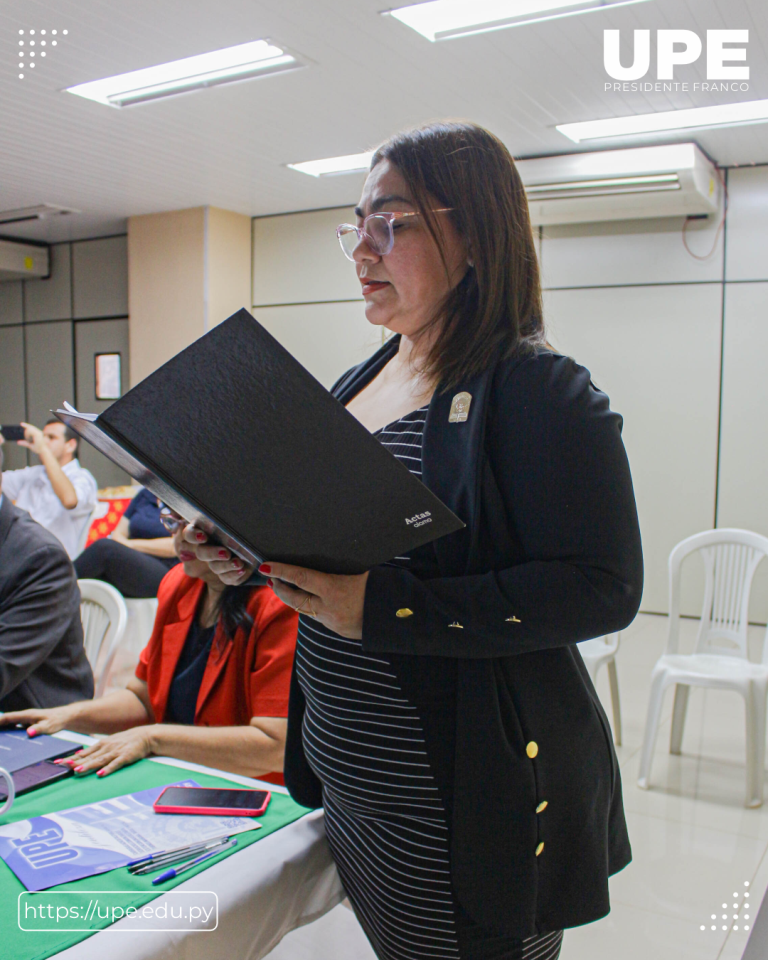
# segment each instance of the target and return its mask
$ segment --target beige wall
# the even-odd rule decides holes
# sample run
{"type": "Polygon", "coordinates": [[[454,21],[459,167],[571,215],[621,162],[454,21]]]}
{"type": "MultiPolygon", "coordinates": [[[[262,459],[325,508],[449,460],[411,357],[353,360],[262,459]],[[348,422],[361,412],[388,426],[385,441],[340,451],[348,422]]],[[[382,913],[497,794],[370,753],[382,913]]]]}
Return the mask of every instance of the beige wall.
{"type": "Polygon", "coordinates": [[[251,222],[249,217],[210,207],[145,215],[129,218],[128,235],[131,383],[135,384],[236,310],[249,305],[251,277],[251,222]]]}

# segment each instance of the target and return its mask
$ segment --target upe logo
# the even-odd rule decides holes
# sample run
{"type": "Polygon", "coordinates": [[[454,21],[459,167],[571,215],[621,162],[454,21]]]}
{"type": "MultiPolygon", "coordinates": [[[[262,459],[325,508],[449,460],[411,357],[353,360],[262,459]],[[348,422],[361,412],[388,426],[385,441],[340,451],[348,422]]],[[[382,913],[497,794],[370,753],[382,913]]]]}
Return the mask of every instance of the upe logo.
{"type": "MultiPolygon", "coordinates": [[[[734,80],[741,81],[749,79],[749,67],[726,65],[726,61],[746,61],[746,47],[725,46],[725,44],[748,44],[749,32],[746,28],[730,30],[707,30],[706,47],[707,80],[734,80]]],[[[645,77],[650,69],[651,57],[651,31],[647,29],[634,30],[632,65],[622,66],[620,54],[620,30],[604,30],[604,64],[606,72],[616,80],[631,81],[645,77]]],[[[658,29],[656,41],[657,80],[674,80],[674,66],[694,63],[702,54],[703,44],[698,34],[690,30],[674,29],[658,29]]],[[[745,87],[740,85],[733,85],[736,89],[745,87]]]]}

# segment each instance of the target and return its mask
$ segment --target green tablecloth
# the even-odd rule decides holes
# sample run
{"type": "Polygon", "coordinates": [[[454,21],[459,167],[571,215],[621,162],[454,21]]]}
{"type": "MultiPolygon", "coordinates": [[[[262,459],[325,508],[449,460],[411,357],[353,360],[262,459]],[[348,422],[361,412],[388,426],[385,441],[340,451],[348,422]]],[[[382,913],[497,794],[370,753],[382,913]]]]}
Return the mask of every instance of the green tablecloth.
{"type": "MultiPolygon", "coordinates": [[[[72,777],[17,798],[11,812],[0,819],[0,824],[4,824],[183,780],[192,778],[202,786],[234,786],[230,780],[144,760],[100,779],[93,775],[83,778],[72,777]]],[[[153,888],[151,882],[154,875],[135,877],[123,868],[54,887],[50,891],[125,891],[126,897],[119,900],[123,907],[140,907],[227,856],[237,855],[238,851],[301,817],[308,812],[285,795],[274,792],[266,814],[257,820],[263,828],[238,835],[238,846],[186,872],[180,877],[153,888]]],[[[26,889],[4,862],[0,860],[0,957],[4,960],[42,960],[81,941],[109,925],[110,919],[93,918],[83,932],[46,932],[21,930],[18,921],[18,896],[26,889]]],[[[90,895],[83,894],[86,905],[90,895]]]]}

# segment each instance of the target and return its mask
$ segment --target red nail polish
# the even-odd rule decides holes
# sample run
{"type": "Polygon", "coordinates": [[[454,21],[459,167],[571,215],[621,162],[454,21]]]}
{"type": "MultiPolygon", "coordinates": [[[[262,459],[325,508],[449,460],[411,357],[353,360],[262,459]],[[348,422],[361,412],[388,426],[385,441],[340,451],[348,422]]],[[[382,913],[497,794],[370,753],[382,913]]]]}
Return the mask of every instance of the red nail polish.
{"type": "Polygon", "coordinates": [[[230,556],[227,550],[222,549],[218,551],[218,553],[219,558],[226,559],[230,556]]]}
{"type": "Polygon", "coordinates": [[[273,587],[274,586],[273,581],[271,578],[267,580],[267,583],[269,587],[273,587]]]}
{"type": "Polygon", "coordinates": [[[201,532],[196,532],[195,536],[197,541],[199,542],[203,542],[207,539],[205,534],[201,532]]]}
{"type": "Polygon", "coordinates": [[[180,552],[179,555],[180,560],[185,561],[192,561],[196,559],[196,555],[192,553],[184,552],[180,552]]]}
{"type": "Polygon", "coordinates": [[[272,572],[272,567],[268,564],[264,563],[259,566],[259,572],[268,574],[272,572]]]}

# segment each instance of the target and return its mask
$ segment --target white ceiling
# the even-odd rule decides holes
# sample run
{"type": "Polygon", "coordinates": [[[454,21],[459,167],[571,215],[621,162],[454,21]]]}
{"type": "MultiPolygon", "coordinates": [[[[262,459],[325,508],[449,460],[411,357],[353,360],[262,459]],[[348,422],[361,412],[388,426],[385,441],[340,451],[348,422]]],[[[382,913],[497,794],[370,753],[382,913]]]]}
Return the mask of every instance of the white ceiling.
{"type": "MultiPolygon", "coordinates": [[[[475,120],[498,134],[518,158],[583,150],[553,128],[557,123],[768,97],[768,3],[764,0],[662,0],[433,44],[391,18],[378,16],[389,0],[47,0],[0,0],[0,210],[48,202],[79,209],[81,214],[27,225],[0,227],[0,233],[49,240],[73,239],[122,231],[126,216],[209,204],[255,216],[343,205],[356,201],[363,177],[352,175],[317,180],[287,169],[285,163],[358,152],[373,146],[399,128],[436,118],[459,117],[475,120]],[[749,29],[749,93],[605,93],[602,41],[605,28],[621,28],[623,38],[636,28],[684,28],[705,36],[707,28],[749,29]],[[310,60],[307,69],[228,85],[118,110],[60,92],[67,86],[259,38],[270,38],[310,60]],[[70,31],[23,80],[18,80],[17,57],[19,29],[70,31]]],[[[720,165],[768,163],[768,123],[695,133],[696,140],[720,165]]],[[[676,69],[679,81],[706,80],[704,54],[698,63],[676,69]]],[[[603,148],[692,138],[682,137],[633,138],[602,144],[603,148]]]]}

